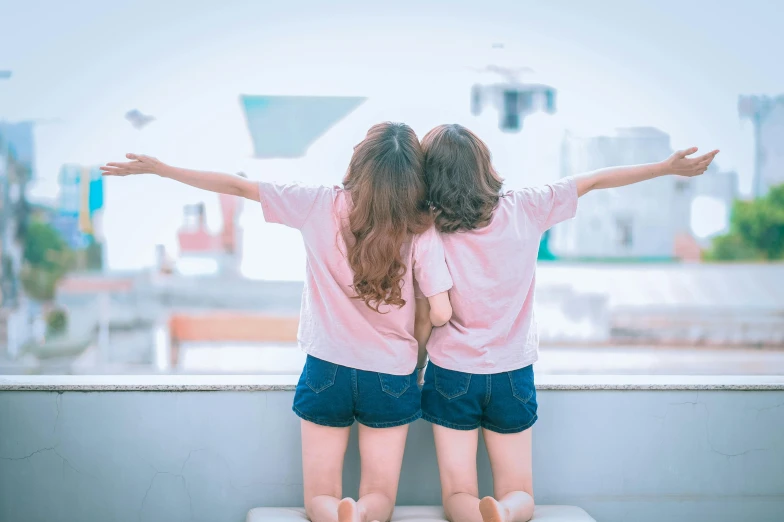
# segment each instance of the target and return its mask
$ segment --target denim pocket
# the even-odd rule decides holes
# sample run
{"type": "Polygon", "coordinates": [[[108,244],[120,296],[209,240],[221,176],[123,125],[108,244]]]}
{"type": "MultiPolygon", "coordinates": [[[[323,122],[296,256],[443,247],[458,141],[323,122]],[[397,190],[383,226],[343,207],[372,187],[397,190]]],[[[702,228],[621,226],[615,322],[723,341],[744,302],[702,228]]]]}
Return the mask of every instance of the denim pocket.
{"type": "Polygon", "coordinates": [[[471,379],[471,374],[444,369],[434,365],[434,385],[436,390],[446,399],[452,399],[466,394],[469,388],[471,379]]]}
{"type": "Polygon", "coordinates": [[[308,356],[306,362],[306,384],[314,393],[319,393],[334,385],[337,371],[338,365],[310,356],[308,356]]]}
{"type": "Polygon", "coordinates": [[[378,373],[380,383],[382,391],[387,394],[396,398],[400,397],[409,389],[411,376],[409,375],[402,375],[404,376],[378,373]]]}
{"type": "Polygon", "coordinates": [[[521,369],[515,370],[507,373],[509,377],[511,386],[512,393],[516,399],[524,404],[529,402],[534,395],[535,391],[533,369],[532,365],[530,365],[521,369]]]}

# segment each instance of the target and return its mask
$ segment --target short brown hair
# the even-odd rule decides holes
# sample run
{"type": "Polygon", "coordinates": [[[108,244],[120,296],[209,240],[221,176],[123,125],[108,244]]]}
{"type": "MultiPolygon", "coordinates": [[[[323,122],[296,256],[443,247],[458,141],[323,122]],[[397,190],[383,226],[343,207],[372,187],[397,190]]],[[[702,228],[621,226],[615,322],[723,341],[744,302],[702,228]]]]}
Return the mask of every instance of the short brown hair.
{"type": "Polygon", "coordinates": [[[489,150],[485,143],[469,130],[459,124],[449,124],[436,127],[427,133],[422,140],[424,159],[425,178],[428,185],[428,199],[435,211],[435,225],[439,231],[447,233],[480,228],[490,223],[493,212],[497,206],[503,181],[493,168],[489,150]]]}
{"type": "Polygon", "coordinates": [[[387,122],[375,125],[369,130],[364,140],[355,147],[344,182],[344,188],[350,193],[352,204],[343,233],[347,248],[347,258],[353,273],[353,288],[359,298],[369,307],[378,312],[382,304],[401,307],[407,303],[402,297],[402,284],[407,268],[401,250],[414,234],[423,233],[432,223],[432,217],[426,202],[426,189],[422,168],[423,157],[420,143],[414,131],[408,125],[387,122]]]}

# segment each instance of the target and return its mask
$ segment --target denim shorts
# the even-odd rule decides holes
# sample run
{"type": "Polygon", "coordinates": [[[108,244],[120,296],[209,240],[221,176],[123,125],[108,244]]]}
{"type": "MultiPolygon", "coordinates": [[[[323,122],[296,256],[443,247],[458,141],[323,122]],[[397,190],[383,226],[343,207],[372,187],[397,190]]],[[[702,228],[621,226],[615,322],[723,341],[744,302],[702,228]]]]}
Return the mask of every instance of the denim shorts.
{"type": "Polygon", "coordinates": [[[444,369],[430,362],[425,372],[425,382],[422,392],[422,402],[423,418],[432,423],[458,430],[472,430],[481,427],[497,433],[508,434],[521,432],[533,426],[537,419],[537,408],[533,369],[532,365],[513,371],[494,374],[472,374],[444,369]]]}
{"type": "Polygon", "coordinates": [[[334,427],[349,427],[356,421],[371,428],[382,428],[400,426],[413,422],[421,417],[421,393],[416,381],[416,371],[409,375],[393,375],[355,369],[339,365],[308,355],[295,392],[293,411],[303,419],[320,425],[334,427]]]}

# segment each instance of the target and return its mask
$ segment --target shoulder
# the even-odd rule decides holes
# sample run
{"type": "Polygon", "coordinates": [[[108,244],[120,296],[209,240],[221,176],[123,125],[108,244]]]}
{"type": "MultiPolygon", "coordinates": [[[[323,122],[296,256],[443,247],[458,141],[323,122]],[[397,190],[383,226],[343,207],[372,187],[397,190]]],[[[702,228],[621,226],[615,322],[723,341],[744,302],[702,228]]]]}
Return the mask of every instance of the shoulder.
{"type": "Polygon", "coordinates": [[[433,248],[439,248],[442,244],[442,237],[434,225],[431,225],[424,231],[413,236],[412,240],[415,256],[419,251],[419,253],[427,251],[433,248]]]}

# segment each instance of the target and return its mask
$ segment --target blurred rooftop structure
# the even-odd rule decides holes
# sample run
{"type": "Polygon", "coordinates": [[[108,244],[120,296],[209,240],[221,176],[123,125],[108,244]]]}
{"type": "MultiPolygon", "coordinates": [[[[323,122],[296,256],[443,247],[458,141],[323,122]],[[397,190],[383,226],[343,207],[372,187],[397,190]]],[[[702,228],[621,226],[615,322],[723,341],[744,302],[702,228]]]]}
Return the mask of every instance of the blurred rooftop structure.
{"type": "MultiPolygon", "coordinates": [[[[709,173],[698,178],[687,178],[672,176],[661,177],[641,184],[593,192],[580,199],[578,216],[554,227],[549,245],[552,252],[561,259],[672,260],[678,259],[698,260],[698,238],[694,237],[693,224],[697,216],[699,224],[708,223],[712,228],[708,233],[716,233],[726,229],[732,204],[737,196],[737,173],[724,172],[714,165],[709,173]],[[693,216],[692,207],[697,198],[708,199],[717,215],[693,216]]],[[[622,165],[654,163],[666,158],[673,152],[668,134],[654,127],[617,128],[611,135],[583,136],[568,132],[564,136],[561,154],[561,166],[562,176],[622,165]]]]}
{"type": "Polygon", "coordinates": [[[740,96],[738,100],[738,110],[741,118],[750,120],[753,126],[755,145],[754,164],[753,193],[754,197],[763,197],[771,187],[784,183],[784,127],[784,94],[776,97],[751,95],[753,96],[740,96]]]}
{"type": "MultiPolygon", "coordinates": [[[[784,264],[692,264],[670,263],[612,264],[541,262],[537,274],[536,312],[543,357],[541,363],[548,373],[595,373],[603,370],[624,373],[646,372],[725,373],[764,373],[784,367],[784,264]]],[[[281,373],[298,371],[303,357],[295,346],[302,282],[258,281],[231,275],[190,277],[157,273],[104,275],[72,275],[61,282],[56,303],[69,311],[69,336],[91,348],[77,358],[51,369],[51,373],[82,373],[209,372],[212,363],[216,371],[281,373]]]]}

